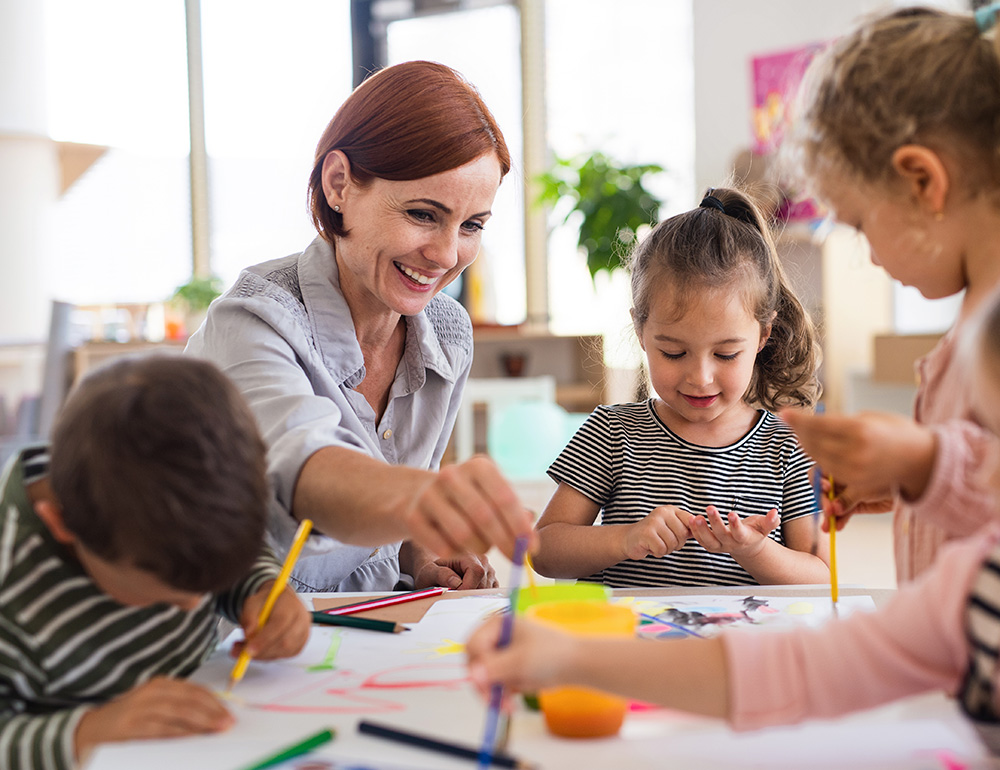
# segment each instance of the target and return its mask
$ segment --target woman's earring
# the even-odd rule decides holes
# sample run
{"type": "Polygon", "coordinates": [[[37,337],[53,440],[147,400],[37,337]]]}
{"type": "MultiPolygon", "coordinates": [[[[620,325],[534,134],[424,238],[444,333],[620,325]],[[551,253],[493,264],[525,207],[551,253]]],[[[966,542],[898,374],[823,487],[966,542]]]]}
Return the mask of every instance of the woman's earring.
{"type": "Polygon", "coordinates": [[[337,213],[341,212],[340,211],[340,207],[339,205],[335,205],[333,208],[333,211],[337,213]]]}

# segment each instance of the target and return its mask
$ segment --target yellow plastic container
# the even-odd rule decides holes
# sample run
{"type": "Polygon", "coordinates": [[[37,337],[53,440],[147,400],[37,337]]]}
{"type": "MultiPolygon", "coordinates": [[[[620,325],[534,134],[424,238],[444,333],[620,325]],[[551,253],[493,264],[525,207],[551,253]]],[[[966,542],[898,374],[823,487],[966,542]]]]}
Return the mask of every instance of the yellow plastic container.
{"type": "MultiPolygon", "coordinates": [[[[627,699],[587,688],[573,687],[543,689],[539,694],[540,705],[548,728],[553,734],[566,737],[603,737],[617,734],[621,727],[627,710],[627,699]]],[[[596,601],[562,602],[534,604],[525,610],[525,615],[539,622],[582,636],[634,636],[637,620],[635,614],[629,607],[596,601]]]]}

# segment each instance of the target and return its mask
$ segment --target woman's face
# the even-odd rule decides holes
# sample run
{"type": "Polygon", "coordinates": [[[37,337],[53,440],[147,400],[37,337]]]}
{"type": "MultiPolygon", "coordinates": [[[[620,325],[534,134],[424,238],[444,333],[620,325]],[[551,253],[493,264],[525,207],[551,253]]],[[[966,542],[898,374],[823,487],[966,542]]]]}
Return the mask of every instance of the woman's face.
{"type": "Polygon", "coordinates": [[[393,181],[376,178],[363,187],[349,179],[334,199],[339,206],[348,235],[337,239],[336,248],[341,285],[357,321],[357,313],[417,315],[432,298],[473,262],[479,251],[483,227],[491,215],[491,208],[501,180],[500,163],[491,152],[457,168],[417,180],[393,181]]]}

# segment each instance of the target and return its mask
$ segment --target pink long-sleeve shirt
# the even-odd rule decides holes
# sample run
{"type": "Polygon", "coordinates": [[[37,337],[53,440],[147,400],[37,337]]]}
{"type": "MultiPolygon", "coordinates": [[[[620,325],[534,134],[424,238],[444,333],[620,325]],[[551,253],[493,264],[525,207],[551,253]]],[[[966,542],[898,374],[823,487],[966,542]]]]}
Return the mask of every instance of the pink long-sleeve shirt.
{"type": "Polygon", "coordinates": [[[969,367],[961,365],[957,349],[962,330],[960,323],[946,334],[932,351],[917,363],[919,383],[914,412],[916,421],[933,428],[937,439],[937,452],[929,483],[920,499],[908,503],[897,498],[894,514],[894,543],[897,577],[900,583],[913,579],[932,563],[940,547],[948,540],[967,536],[997,517],[995,495],[978,482],[976,474],[994,438],[977,424],[973,415],[967,384],[969,367]]]}
{"type": "Polygon", "coordinates": [[[975,536],[949,544],[942,549],[934,565],[919,578],[901,588],[883,608],[873,612],[857,612],[841,621],[832,621],[821,628],[774,633],[750,628],[734,629],[722,634],[729,676],[730,721],[735,729],[746,730],[773,725],[794,723],[810,718],[828,718],[880,705],[902,697],[936,689],[955,694],[971,659],[965,619],[970,589],[988,553],[1000,543],[1000,524],[994,524],[975,536]]]}

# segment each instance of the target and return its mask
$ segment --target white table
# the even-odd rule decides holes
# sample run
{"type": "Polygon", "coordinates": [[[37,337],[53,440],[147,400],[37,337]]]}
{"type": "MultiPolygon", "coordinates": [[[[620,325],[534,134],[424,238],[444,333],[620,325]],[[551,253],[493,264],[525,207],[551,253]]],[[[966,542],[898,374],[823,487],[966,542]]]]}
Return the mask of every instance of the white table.
{"type": "MultiPolygon", "coordinates": [[[[940,694],[929,694],[845,718],[737,735],[720,721],[661,710],[630,713],[619,737],[585,741],[554,738],[546,732],[541,714],[520,708],[513,718],[508,754],[534,762],[543,770],[603,768],[789,768],[875,768],[933,770],[950,767],[996,767],[953,701],[940,694]]],[[[351,686],[349,697],[355,698],[356,711],[347,702],[342,713],[324,714],[244,710],[236,727],[226,735],[106,746],[97,753],[86,770],[175,770],[216,770],[242,767],[329,725],[337,730],[337,740],[310,756],[349,757],[372,761],[372,770],[383,767],[468,770],[474,763],[391,743],[359,734],[355,727],[362,718],[473,746],[481,742],[486,706],[464,678],[464,655],[451,658],[455,681],[423,688],[382,689],[351,686]]],[[[824,586],[770,587],[747,591],[748,587],[628,591],[627,595],[754,594],[765,596],[829,596],[824,586]]],[[[365,634],[372,653],[392,662],[394,676],[404,677],[408,665],[403,636],[343,630],[345,634],[365,634]]],[[[879,604],[892,592],[843,587],[842,595],[871,595],[879,604]]],[[[261,665],[254,663],[237,692],[247,691],[261,665]]],[[[331,672],[328,687],[335,689],[351,675],[342,671],[343,681],[331,672]]],[[[229,660],[214,660],[215,676],[228,671],[229,660]]],[[[496,592],[462,592],[478,596],[496,592]]]]}

